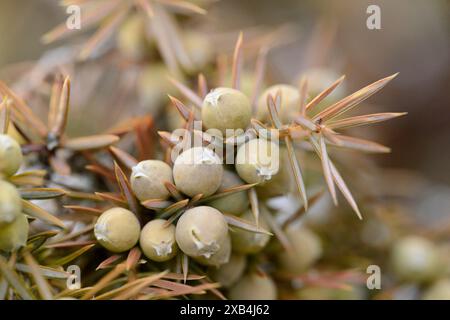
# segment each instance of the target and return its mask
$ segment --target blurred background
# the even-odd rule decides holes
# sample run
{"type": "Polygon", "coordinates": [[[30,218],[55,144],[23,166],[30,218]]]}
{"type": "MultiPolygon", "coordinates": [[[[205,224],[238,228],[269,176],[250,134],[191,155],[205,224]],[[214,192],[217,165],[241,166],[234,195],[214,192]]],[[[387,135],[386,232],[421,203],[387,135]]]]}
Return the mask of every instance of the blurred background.
{"type": "MultiPolygon", "coordinates": [[[[450,184],[450,94],[450,35],[449,2],[444,0],[428,1],[414,0],[378,1],[353,0],[335,1],[328,0],[310,1],[284,0],[280,1],[250,0],[246,1],[228,0],[208,3],[208,15],[201,18],[201,23],[208,26],[208,33],[224,33],[250,29],[255,27],[274,28],[288,24],[295,29],[293,42],[273,49],[270,55],[269,66],[271,76],[278,81],[292,82],[302,69],[317,64],[334,68],[337,74],[345,74],[349,92],[390,74],[400,72],[399,76],[380,93],[371,98],[369,102],[376,112],[391,111],[408,111],[408,116],[382,125],[380,141],[392,147],[392,154],[375,157],[383,166],[413,170],[442,185],[450,184]],[[381,7],[381,30],[368,30],[366,26],[367,8],[371,3],[381,7]],[[314,41],[319,42],[311,55],[311,45],[314,41]],[[327,39],[317,41],[314,36],[319,34],[327,39]]],[[[2,37],[0,52],[0,69],[4,70],[13,64],[22,64],[39,59],[44,51],[59,44],[45,45],[40,41],[41,36],[67,17],[63,7],[57,5],[58,1],[42,0],[1,0],[0,5],[0,30],[2,37]]]]}

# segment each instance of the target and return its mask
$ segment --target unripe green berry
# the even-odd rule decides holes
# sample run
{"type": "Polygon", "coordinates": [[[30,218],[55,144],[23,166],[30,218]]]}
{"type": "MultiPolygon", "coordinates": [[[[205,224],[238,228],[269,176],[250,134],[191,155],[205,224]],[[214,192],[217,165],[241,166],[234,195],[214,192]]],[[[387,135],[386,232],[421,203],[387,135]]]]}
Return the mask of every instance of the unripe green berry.
{"type": "Polygon", "coordinates": [[[22,214],[22,208],[21,197],[18,191],[15,186],[5,181],[0,180],[0,228],[11,223],[20,215],[22,214]]]}
{"type": "MultiPolygon", "coordinates": [[[[240,88],[238,89],[248,97],[251,97],[255,88],[255,75],[252,71],[248,70],[243,70],[241,74],[240,75],[240,84],[239,82],[240,88]]],[[[224,82],[226,84],[231,84],[232,82],[232,75],[231,73],[227,73],[225,77],[224,82]]],[[[266,86],[264,82],[260,84],[263,91],[266,86]]]]}
{"type": "Polygon", "coordinates": [[[221,87],[213,90],[204,97],[202,112],[202,121],[204,126],[208,129],[219,129],[225,136],[226,132],[226,129],[245,129],[250,124],[251,116],[251,108],[249,99],[240,91],[229,88],[221,87]]]}
{"type": "Polygon", "coordinates": [[[194,68],[191,70],[186,70],[189,72],[198,71],[204,69],[205,66],[214,59],[214,54],[212,48],[211,43],[202,33],[189,31],[183,34],[183,41],[186,49],[192,62],[194,68]]]}
{"type": "Polygon", "coordinates": [[[131,186],[136,196],[141,202],[149,199],[166,199],[171,195],[163,183],[168,182],[173,183],[172,170],[170,166],[163,161],[155,160],[146,160],[140,162],[132,168],[132,172],[130,182],[131,182],[131,186]]]}
{"type": "Polygon", "coordinates": [[[134,60],[141,60],[150,56],[151,55],[152,47],[150,43],[146,34],[146,29],[145,20],[140,14],[136,14],[127,18],[119,30],[118,34],[117,43],[118,48],[121,54],[125,56],[126,58],[134,60]]]}
{"type": "MultiPolygon", "coordinates": [[[[249,200],[246,192],[238,192],[212,201],[208,204],[215,208],[224,213],[230,213],[235,215],[239,215],[249,208],[249,200]]],[[[229,170],[225,170],[224,173],[221,185],[217,191],[219,193],[227,189],[238,186],[243,185],[244,183],[237,174],[229,170]]]]}
{"type": "Polygon", "coordinates": [[[246,275],[239,280],[229,291],[228,297],[233,300],[275,300],[277,297],[277,289],[276,285],[272,279],[268,276],[263,276],[255,273],[251,273],[246,275]]]}
{"type": "Polygon", "coordinates": [[[216,209],[206,206],[201,206],[187,210],[179,219],[176,226],[176,240],[179,247],[184,253],[191,257],[203,257],[207,259],[221,250],[222,246],[227,245],[228,237],[228,225],[222,214],[216,209]]]}
{"type": "Polygon", "coordinates": [[[241,145],[238,149],[235,161],[235,167],[238,174],[242,179],[248,183],[262,183],[269,180],[279,172],[279,146],[273,142],[263,139],[253,139],[241,145]]]}
{"type": "Polygon", "coordinates": [[[222,244],[217,252],[208,257],[204,256],[205,255],[201,256],[195,258],[195,260],[201,264],[208,266],[218,267],[229,262],[232,247],[231,243],[231,239],[229,235],[228,234],[226,238],[222,243],[222,244]]]}
{"type": "MultiPolygon", "coordinates": [[[[254,254],[260,252],[268,243],[270,239],[270,235],[263,233],[258,233],[236,228],[229,234],[231,235],[233,251],[238,253],[245,254],[254,254]]],[[[243,219],[250,222],[255,223],[253,214],[251,210],[247,210],[241,217],[243,219]]],[[[269,226],[261,216],[259,218],[259,226],[267,231],[269,228],[269,226]]],[[[260,206],[259,210],[267,210],[264,206],[260,206]]]]}
{"type": "Polygon", "coordinates": [[[288,193],[292,190],[293,186],[292,170],[289,161],[287,150],[284,146],[279,148],[280,156],[280,167],[278,171],[272,178],[261,185],[258,185],[256,188],[258,195],[259,199],[267,198],[289,194],[288,193]]]}
{"type": "Polygon", "coordinates": [[[392,248],[391,257],[391,265],[395,274],[402,280],[416,282],[420,282],[429,281],[441,275],[442,267],[439,251],[432,242],[424,238],[413,236],[408,236],[397,241],[392,248]]]}
{"type": "Polygon", "coordinates": [[[283,123],[287,124],[293,120],[294,115],[300,111],[300,99],[299,90],[295,87],[290,85],[284,84],[280,84],[269,87],[265,90],[258,100],[258,104],[257,119],[261,121],[268,122],[270,119],[270,115],[268,110],[267,101],[268,96],[271,95],[274,99],[278,91],[282,92],[281,93],[281,104],[278,113],[280,119],[283,123]]]}
{"type": "Polygon", "coordinates": [[[279,264],[282,270],[294,275],[302,273],[314,264],[322,255],[323,251],[320,239],[313,231],[303,227],[297,228],[291,227],[284,231],[292,247],[292,252],[282,251],[277,256],[279,264]]]}
{"type": "Polygon", "coordinates": [[[6,225],[0,227],[0,250],[8,252],[15,251],[26,244],[28,235],[29,227],[28,219],[24,214],[20,213],[13,222],[6,225]]]}
{"type": "Polygon", "coordinates": [[[296,292],[297,298],[301,300],[363,300],[367,298],[364,293],[364,289],[353,285],[351,288],[331,288],[315,286],[310,286],[308,287],[302,288],[296,292]]]}
{"type": "Polygon", "coordinates": [[[16,173],[22,163],[23,157],[20,145],[11,137],[8,135],[0,134],[0,174],[8,177],[16,173]]]}
{"type": "Polygon", "coordinates": [[[24,144],[27,142],[22,135],[17,129],[15,125],[13,123],[9,123],[7,132],[6,134],[12,138],[20,145],[24,144]]]}
{"type": "MultiPolygon", "coordinates": [[[[341,76],[336,72],[329,68],[311,68],[302,73],[298,80],[300,81],[303,76],[306,79],[308,84],[308,90],[310,98],[314,98],[316,96],[335,82],[341,76]]],[[[335,101],[344,97],[345,93],[345,83],[342,83],[332,91],[324,100],[329,101],[335,101]]],[[[320,110],[320,103],[318,107],[320,110]]]]}
{"type": "Polygon", "coordinates": [[[140,224],[136,216],[130,211],[126,209],[118,207],[114,207],[105,211],[98,219],[95,225],[94,232],[96,238],[101,245],[110,251],[119,253],[126,251],[134,247],[139,240],[140,228],[140,224]]]}
{"type": "Polygon", "coordinates": [[[211,268],[210,272],[211,278],[220,283],[224,287],[229,287],[235,284],[242,276],[246,268],[247,262],[245,255],[238,254],[232,253],[228,262],[222,265],[218,268],[211,268]]]}
{"type": "Polygon", "coordinates": [[[172,258],[176,255],[178,249],[175,238],[175,226],[171,224],[166,227],[167,220],[161,219],[156,219],[147,223],[141,231],[140,240],[140,245],[145,256],[151,260],[159,262],[170,260],[172,258]]]}
{"type": "Polygon", "coordinates": [[[441,279],[434,283],[428,288],[427,288],[423,294],[423,300],[450,300],[450,279],[441,279]]]}
{"type": "MultiPolygon", "coordinates": [[[[169,80],[170,72],[166,66],[162,63],[153,63],[143,67],[139,76],[137,87],[138,92],[142,106],[146,111],[153,115],[157,115],[164,106],[169,101],[167,94],[175,94],[176,90],[169,80]]],[[[178,75],[177,80],[181,82],[185,82],[178,75]]]]}
{"type": "Polygon", "coordinates": [[[223,167],[220,158],[210,149],[203,147],[195,147],[185,151],[179,155],[175,161],[173,169],[173,175],[175,184],[180,191],[191,197],[202,193],[204,197],[214,194],[221,185],[223,174],[223,167]]]}

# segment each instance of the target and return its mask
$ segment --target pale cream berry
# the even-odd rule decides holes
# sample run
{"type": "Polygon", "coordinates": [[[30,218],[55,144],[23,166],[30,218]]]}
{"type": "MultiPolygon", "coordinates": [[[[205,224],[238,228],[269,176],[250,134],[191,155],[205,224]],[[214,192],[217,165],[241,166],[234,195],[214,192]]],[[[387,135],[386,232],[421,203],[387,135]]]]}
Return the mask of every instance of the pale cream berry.
{"type": "Polygon", "coordinates": [[[424,291],[423,296],[422,295],[423,300],[450,300],[450,279],[446,278],[445,279],[441,279],[437,281],[430,286],[424,291]]]}
{"type": "Polygon", "coordinates": [[[141,201],[152,199],[166,199],[171,195],[165,186],[165,182],[173,183],[172,170],[170,166],[163,161],[155,160],[146,160],[140,162],[132,168],[132,172],[130,182],[131,182],[131,186],[137,198],[141,201]]]}
{"type": "Polygon", "coordinates": [[[231,239],[229,235],[227,235],[226,239],[222,241],[222,243],[218,251],[210,256],[208,257],[204,255],[195,258],[195,260],[201,264],[208,266],[211,266],[218,267],[224,264],[228,263],[231,255],[232,246],[231,243],[231,239]]]}
{"type": "MultiPolygon", "coordinates": [[[[240,215],[249,208],[249,199],[247,193],[244,191],[241,192],[237,192],[209,202],[209,205],[215,208],[224,213],[228,213],[236,215],[240,215]]],[[[225,170],[224,173],[221,185],[217,191],[219,193],[225,190],[245,184],[245,182],[241,180],[237,174],[229,170],[225,170]]]]}
{"type": "Polygon", "coordinates": [[[138,61],[151,56],[152,49],[152,45],[148,40],[145,19],[142,15],[135,14],[128,17],[123,24],[119,30],[117,40],[117,46],[119,50],[122,55],[129,59],[138,61]]]}
{"type": "Polygon", "coordinates": [[[218,282],[224,287],[229,287],[235,284],[242,276],[245,270],[247,264],[247,260],[245,255],[234,253],[232,253],[228,262],[222,265],[218,268],[211,268],[209,272],[213,280],[218,282]]]}
{"type": "Polygon", "coordinates": [[[179,219],[176,226],[176,240],[179,247],[184,253],[191,257],[203,257],[208,259],[221,250],[223,246],[227,245],[228,237],[228,225],[222,213],[211,207],[205,206],[201,206],[187,210],[179,219]]]}
{"type": "Polygon", "coordinates": [[[173,175],[175,184],[180,191],[191,197],[202,193],[204,197],[214,194],[218,189],[222,183],[223,171],[223,167],[221,159],[210,149],[203,147],[195,147],[182,152],[176,159],[173,168],[173,175]]]}
{"type": "Polygon", "coordinates": [[[22,247],[26,245],[29,229],[29,225],[27,217],[24,214],[20,213],[13,222],[6,225],[0,226],[0,250],[8,252],[15,251],[22,247]]]}
{"type": "Polygon", "coordinates": [[[8,135],[4,134],[0,134],[0,176],[2,175],[8,177],[16,173],[20,167],[23,161],[23,157],[20,145],[13,138],[8,135]]]}
{"type": "MultiPolygon", "coordinates": [[[[260,252],[268,243],[271,237],[271,236],[265,233],[259,233],[237,228],[233,228],[233,232],[230,232],[232,240],[233,251],[243,254],[254,254],[260,252]]],[[[247,210],[241,217],[241,218],[254,224],[256,224],[253,214],[251,210],[247,210]]],[[[260,216],[259,219],[259,225],[262,229],[269,230],[269,227],[265,220],[260,216]]],[[[259,210],[267,210],[264,206],[260,206],[259,210]]]]}
{"type": "Polygon", "coordinates": [[[242,179],[248,183],[265,183],[278,173],[280,164],[280,157],[279,146],[275,143],[271,141],[263,139],[252,139],[239,147],[237,153],[235,161],[235,167],[238,174],[242,179]]]}
{"type": "Polygon", "coordinates": [[[0,180],[0,227],[7,225],[13,222],[18,216],[22,214],[22,206],[21,197],[18,191],[15,186],[6,181],[0,180]]]}
{"type": "Polygon", "coordinates": [[[114,207],[103,212],[95,223],[94,233],[97,240],[101,245],[110,251],[120,253],[128,250],[134,247],[138,243],[140,232],[140,224],[136,216],[130,211],[126,209],[118,207],[114,207]]]}
{"type": "Polygon", "coordinates": [[[443,267],[439,252],[439,251],[432,242],[424,238],[416,236],[408,236],[397,241],[393,246],[391,253],[391,265],[395,274],[402,280],[416,282],[421,282],[428,281],[440,276],[443,267]]]}
{"type": "Polygon", "coordinates": [[[267,104],[267,99],[270,94],[274,99],[279,91],[281,94],[281,104],[279,108],[278,113],[280,119],[283,123],[288,124],[294,119],[295,114],[300,111],[300,97],[299,90],[295,87],[291,85],[283,84],[279,84],[270,87],[266,89],[260,97],[258,101],[258,109],[256,117],[259,120],[265,122],[270,122],[270,115],[267,104]]]}
{"type": "Polygon", "coordinates": [[[170,260],[172,258],[177,254],[178,250],[175,237],[175,226],[172,224],[166,225],[168,220],[160,219],[156,219],[147,223],[141,231],[140,240],[140,246],[145,256],[151,260],[159,262],[170,260]]]}
{"type": "Polygon", "coordinates": [[[281,269],[291,274],[299,274],[303,272],[313,265],[322,255],[323,250],[320,238],[312,231],[304,227],[289,227],[285,232],[286,235],[292,248],[292,252],[287,252],[285,249],[279,252],[277,257],[281,269]]]}
{"type": "Polygon", "coordinates": [[[269,276],[265,276],[254,273],[250,273],[241,278],[234,286],[230,288],[228,295],[229,298],[233,300],[275,300],[277,297],[277,288],[275,283],[269,276]]]}
{"type": "Polygon", "coordinates": [[[229,88],[221,87],[215,89],[208,93],[204,99],[202,109],[202,121],[204,126],[208,129],[217,129],[221,131],[223,135],[226,135],[226,129],[240,129],[244,130],[249,126],[251,118],[251,107],[249,99],[240,91],[229,88]]]}

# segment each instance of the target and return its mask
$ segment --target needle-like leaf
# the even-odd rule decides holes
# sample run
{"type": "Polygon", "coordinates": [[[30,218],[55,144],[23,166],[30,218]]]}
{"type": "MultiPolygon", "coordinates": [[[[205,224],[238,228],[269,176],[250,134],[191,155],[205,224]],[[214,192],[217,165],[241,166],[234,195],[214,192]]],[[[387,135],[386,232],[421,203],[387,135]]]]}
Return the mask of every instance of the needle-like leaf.
{"type": "Polygon", "coordinates": [[[159,210],[164,209],[172,205],[173,203],[172,201],[160,199],[150,199],[142,202],[141,203],[143,206],[149,209],[154,210],[159,210]]]}
{"type": "Polygon", "coordinates": [[[254,188],[252,188],[248,190],[248,196],[253,217],[257,228],[259,227],[260,211],[258,199],[256,191],[254,188]]]}
{"type": "Polygon", "coordinates": [[[355,212],[357,214],[358,218],[362,220],[362,216],[356,203],[351,193],[341,176],[332,162],[330,162],[330,164],[331,172],[337,185],[346,199],[349,203],[355,212]]]}
{"type": "Polygon", "coordinates": [[[24,213],[31,216],[32,217],[39,219],[52,225],[54,225],[64,229],[66,228],[63,221],[62,221],[50,213],[46,211],[38,206],[28,201],[24,200],[22,200],[22,205],[24,213]]]}
{"type": "Polygon", "coordinates": [[[323,170],[325,179],[334,203],[336,205],[338,204],[337,197],[330,166],[330,159],[329,159],[324,137],[321,135],[319,135],[319,139],[320,155],[323,170]]]}
{"type": "Polygon", "coordinates": [[[251,97],[252,113],[254,114],[256,113],[257,105],[257,100],[259,96],[263,83],[266,69],[268,48],[269,47],[265,46],[260,49],[256,63],[255,76],[255,80],[253,89],[251,97]]]}
{"type": "Polygon", "coordinates": [[[208,91],[208,86],[207,81],[205,77],[201,72],[198,76],[198,86],[199,96],[203,98],[207,95],[208,91]]]}
{"type": "Polygon", "coordinates": [[[179,90],[181,94],[191,102],[196,108],[201,109],[202,107],[203,102],[201,98],[193,91],[185,85],[179,81],[174,78],[170,77],[169,78],[170,82],[179,90]]]}
{"type": "Polygon", "coordinates": [[[117,7],[111,15],[106,18],[106,19],[93,35],[84,45],[79,55],[80,59],[83,60],[87,59],[94,51],[97,48],[105,42],[113,33],[124,19],[128,12],[128,8],[127,8],[129,4],[126,1],[124,6],[117,7]]]}
{"type": "Polygon", "coordinates": [[[184,198],[174,184],[169,182],[166,182],[164,183],[167,189],[172,196],[179,201],[182,200],[184,200],[184,198]]]}
{"type": "Polygon", "coordinates": [[[63,266],[76,259],[81,256],[86,252],[95,246],[97,244],[90,244],[83,247],[68,255],[58,259],[51,261],[51,264],[55,266],[63,266]]]}
{"type": "Polygon", "coordinates": [[[396,77],[398,73],[395,74],[377,81],[344,98],[316,115],[313,119],[315,121],[319,119],[323,122],[334,118],[348,111],[361,102],[365,100],[381,89],[389,82],[396,77]]]}
{"type": "Polygon", "coordinates": [[[110,152],[113,156],[115,160],[123,165],[129,169],[138,164],[138,160],[128,153],[120,149],[113,146],[112,146],[108,148],[110,152]]]}
{"type": "Polygon", "coordinates": [[[203,15],[207,13],[208,12],[204,9],[198,6],[193,3],[185,1],[162,0],[161,0],[157,0],[166,5],[175,7],[176,8],[188,11],[189,12],[195,13],[203,15]]]}
{"type": "Polygon", "coordinates": [[[135,1],[142,9],[147,15],[150,19],[154,17],[154,12],[151,6],[150,1],[146,0],[135,0],[135,1]]]}
{"type": "Polygon", "coordinates": [[[257,185],[256,183],[254,184],[248,184],[237,186],[232,187],[218,192],[210,196],[203,198],[199,199],[196,203],[197,204],[207,202],[221,198],[225,197],[238,192],[242,192],[248,190],[257,185]]]}
{"type": "Polygon", "coordinates": [[[380,144],[368,140],[342,135],[335,135],[335,141],[336,139],[335,145],[341,147],[365,152],[374,153],[388,153],[392,150],[390,148],[380,144]]]}
{"type": "Polygon", "coordinates": [[[122,293],[114,298],[114,300],[124,300],[132,298],[140,293],[142,289],[149,286],[150,285],[156,281],[160,279],[166,274],[167,274],[168,270],[164,271],[147,277],[146,278],[137,280],[139,283],[131,288],[122,292],[122,293]]]}
{"type": "Polygon", "coordinates": [[[176,74],[180,74],[177,58],[172,47],[172,45],[169,40],[170,36],[167,31],[161,18],[160,11],[162,10],[158,4],[152,1],[152,9],[154,13],[152,17],[149,21],[149,26],[152,33],[156,40],[156,44],[164,62],[167,66],[171,73],[176,74]]]}
{"type": "Polygon", "coordinates": [[[181,265],[183,273],[183,282],[186,283],[189,272],[189,257],[185,254],[183,254],[181,260],[181,265]]]}
{"type": "Polygon", "coordinates": [[[45,170],[33,170],[29,171],[17,174],[9,178],[10,181],[16,185],[33,186],[40,186],[44,184],[44,178],[47,173],[45,170]]]}
{"type": "Polygon", "coordinates": [[[306,117],[301,115],[297,115],[295,119],[294,118],[294,122],[298,124],[304,128],[314,132],[315,130],[316,132],[319,128],[318,125],[306,117]]]}
{"type": "Polygon", "coordinates": [[[83,9],[83,29],[69,29],[67,26],[66,21],[45,34],[41,39],[43,43],[47,44],[64,38],[77,32],[81,30],[85,30],[93,26],[98,23],[112,12],[117,6],[120,0],[112,0],[108,1],[99,2],[97,6],[91,9],[87,7],[83,9]]]}
{"type": "Polygon", "coordinates": [[[122,258],[122,255],[116,254],[109,257],[103,261],[97,266],[96,270],[100,270],[105,269],[112,266],[113,263],[117,261],[121,258],[122,258]]]}
{"type": "Polygon", "coordinates": [[[307,104],[305,108],[306,110],[310,110],[311,109],[317,105],[324,99],[341,83],[342,83],[345,78],[345,75],[343,75],[331,85],[327,88],[325,89],[315,97],[307,104]]]}
{"type": "Polygon", "coordinates": [[[10,111],[8,103],[8,99],[6,95],[5,97],[4,95],[3,100],[0,106],[0,133],[6,134],[8,132],[8,128],[10,120],[10,111]]]}
{"type": "Polygon", "coordinates": [[[53,128],[55,124],[55,120],[57,115],[58,109],[58,104],[60,100],[60,97],[63,83],[62,82],[62,76],[61,74],[57,74],[56,76],[55,74],[55,79],[53,84],[52,87],[50,99],[49,108],[47,119],[47,124],[48,128],[53,128]]]}
{"type": "Polygon", "coordinates": [[[34,300],[35,298],[32,293],[27,287],[26,285],[20,278],[17,274],[8,264],[5,258],[0,254],[0,269],[2,276],[10,285],[23,300],[34,300]]]}
{"type": "MultiPolygon", "coordinates": [[[[65,271],[60,267],[56,268],[54,268],[43,266],[38,266],[39,270],[42,275],[43,276],[50,279],[67,279],[70,275],[71,274],[65,271]]],[[[32,269],[29,265],[20,263],[16,263],[15,266],[16,270],[25,273],[32,273],[32,269]]]]}
{"type": "Polygon", "coordinates": [[[402,116],[407,114],[407,112],[402,112],[400,113],[381,113],[365,115],[357,116],[344,119],[334,120],[327,123],[327,127],[331,129],[342,129],[360,126],[365,125],[373,124],[381,122],[402,116]]]}
{"type": "Polygon", "coordinates": [[[133,192],[129,182],[126,176],[122,170],[116,162],[114,162],[114,169],[117,182],[121,191],[122,196],[126,199],[130,210],[140,218],[139,215],[140,212],[139,203],[133,192]]]}
{"type": "Polygon", "coordinates": [[[90,207],[75,205],[64,205],[63,207],[67,209],[72,210],[78,213],[82,213],[91,215],[96,217],[100,216],[103,212],[104,210],[99,209],[90,207]]]}
{"type": "Polygon", "coordinates": [[[126,265],[126,270],[129,271],[137,265],[141,257],[142,253],[139,247],[133,247],[129,252],[125,263],[126,265]]]}
{"type": "Polygon", "coordinates": [[[234,215],[224,213],[224,217],[228,224],[231,226],[237,227],[237,228],[256,233],[266,234],[271,236],[274,235],[270,232],[262,228],[251,222],[245,220],[241,218],[234,215]]]}
{"type": "Polygon", "coordinates": [[[293,249],[291,244],[283,229],[279,225],[277,222],[267,210],[261,210],[262,218],[266,221],[270,228],[273,232],[275,236],[280,242],[284,249],[288,252],[292,252],[293,249]]]}
{"type": "Polygon", "coordinates": [[[67,76],[64,81],[59,98],[58,108],[57,108],[52,126],[50,129],[50,134],[57,139],[62,136],[65,130],[67,123],[67,119],[69,110],[70,94],[70,78],[67,76]]]}
{"type": "Polygon", "coordinates": [[[18,96],[4,83],[0,80],[0,92],[3,96],[3,100],[6,96],[13,100],[14,105],[29,124],[38,132],[41,137],[45,137],[47,134],[47,129],[43,122],[34,114],[29,106],[25,102],[25,101],[18,96]]]}
{"type": "Polygon", "coordinates": [[[24,257],[25,261],[29,267],[35,282],[41,298],[45,300],[52,300],[53,296],[48,282],[47,281],[44,277],[38,265],[32,255],[27,251],[24,252],[24,257]]]}
{"type": "Polygon", "coordinates": [[[64,190],[55,188],[25,188],[19,190],[22,198],[26,200],[30,200],[47,199],[57,198],[65,195],[66,193],[64,190]]]}
{"type": "Polygon", "coordinates": [[[288,136],[284,138],[284,139],[286,146],[290,163],[294,177],[295,182],[297,187],[297,189],[303,201],[305,208],[306,212],[308,208],[308,201],[306,193],[306,188],[304,184],[302,172],[296,156],[294,148],[292,142],[291,137],[288,136]]]}
{"type": "Polygon", "coordinates": [[[267,103],[268,109],[272,124],[275,128],[280,129],[283,125],[279,117],[278,112],[278,111],[280,107],[280,92],[278,92],[275,98],[273,96],[269,94],[267,98],[267,103]],[[276,102],[279,101],[278,103],[276,102]]]}
{"type": "Polygon", "coordinates": [[[242,52],[243,38],[243,34],[244,33],[240,32],[236,43],[233,55],[232,74],[232,88],[239,90],[240,88],[240,82],[242,70],[243,61],[242,52]]]}
{"type": "Polygon", "coordinates": [[[299,84],[299,90],[300,114],[303,116],[305,116],[306,112],[308,89],[308,81],[306,77],[302,77],[299,84]]]}
{"type": "Polygon", "coordinates": [[[126,204],[126,202],[120,195],[108,193],[102,193],[96,192],[95,195],[96,195],[103,199],[111,202],[116,205],[121,206],[125,206],[126,204]]]}
{"type": "MultiPolygon", "coordinates": [[[[305,208],[306,207],[302,206],[290,216],[286,219],[282,225],[282,229],[286,229],[290,224],[296,221],[303,216],[306,212],[305,208]]],[[[309,198],[308,199],[311,208],[323,195],[325,190],[321,190],[309,198]]]]}
{"type": "Polygon", "coordinates": [[[182,103],[182,102],[175,98],[169,95],[169,99],[170,99],[174,107],[176,107],[176,108],[179,113],[186,121],[189,119],[191,112],[191,110],[182,103]]]}
{"type": "Polygon", "coordinates": [[[63,146],[68,149],[75,151],[92,150],[108,147],[118,141],[120,137],[113,135],[94,135],[92,136],[88,136],[77,138],[69,139],[63,142],[63,146]]]}
{"type": "Polygon", "coordinates": [[[188,205],[189,201],[188,199],[183,199],[185,200],[181,200],[163,209],[161,213],[161,214],[165,216],[163,217],[170,216],[177,211],[181,209],[182,209],[188,205]]]}
{"type": "Polygon", "coordinates": [[[122,263],[118,265],[111,271],[102,278],[89,290],[82,296],[83,301],[92,297],[98,292],[105,288],[111,281],[115,279],[126,270],[126,267],[124,263],[122,263]]]}

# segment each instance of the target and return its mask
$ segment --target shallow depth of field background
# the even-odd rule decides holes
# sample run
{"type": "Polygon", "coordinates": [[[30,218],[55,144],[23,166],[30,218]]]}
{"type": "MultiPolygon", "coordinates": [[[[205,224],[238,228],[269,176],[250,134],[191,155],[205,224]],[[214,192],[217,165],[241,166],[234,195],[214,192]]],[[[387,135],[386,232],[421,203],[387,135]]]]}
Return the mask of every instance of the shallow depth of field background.
{"type": "MultiPolygon", "coordinates": [[[[371,156],[383,167],[396,169],[394,183],[409,182],[411,177],[425,186],[418,191],[415,207],[420,215],[425,216],[429,214],[448,215],[450,208],[450,39],[450,3],[444,0],[429,1],[411,0],[381,1],[377,0],[313,1],[226,0],[215,2],[209,7],[209,14],[200,22],[208,26],[207,33],[232,33],[236,35],[239,30],[262,26],[272,28],[286,24],[294,26],[295,34],[294,41],[276,49],[270,54],[268,76],[275,81],[292,82],[298,71],[316,63],[330,67],[347,76],[346,84],[349,92],[395,72],[400,72],[399,76],[384,89],[368,101],[370,108],[359,111],[361,113],[392,111],[396,112],[407,111],[410,115],[374,127],[374,131],[361,129],[361,133],[393,148],[392,154],[371,156]],[[326,49],[311,59],[306,51],[321,29],[334,28],[336,32],[332,35],[326,49]],[[371,31],[366,28],[366,9],[369,4],[378,4],[381,8],[382,30],[371,31]]],[[[0,69],[3,75],[12,65],[25,64],[37,59],[47,47],[40,43],[40,36],[66,18],[64,10],[57,6],[57,1],[43,0],[1,0],[0,5],[0,69]]]]}

